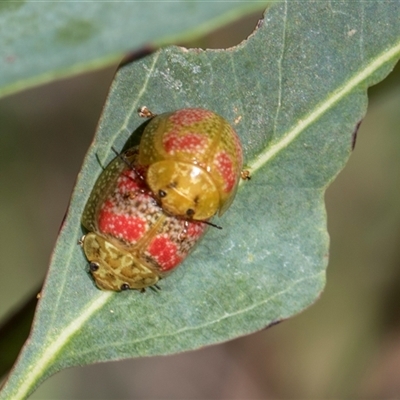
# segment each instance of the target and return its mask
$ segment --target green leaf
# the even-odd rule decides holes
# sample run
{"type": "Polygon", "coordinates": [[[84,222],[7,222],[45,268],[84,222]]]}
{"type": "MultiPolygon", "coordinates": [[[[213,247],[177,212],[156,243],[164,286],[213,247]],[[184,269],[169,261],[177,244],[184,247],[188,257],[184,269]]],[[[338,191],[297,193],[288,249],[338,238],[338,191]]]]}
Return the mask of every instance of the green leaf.
{"type": "Polygon", "coordinates": [[[325,190],[347,161],[354,143],[356,130],[366,111],[368,87],[383,79],[391,70],[400,55],[400,4],[396,2],[296,2],[276,3],[268,11],[258,29],[247,41],[232,49],[203,51],[171,47],[122,68],[113,83],[95,139],[79,176],[68,213],[60,234],[37,312],[32,334],[0,396],[1,399],[22,399],[48,376],[66,367],[123,358],[174,353],[224,341],[259,330],[298,313],[317,299],[323,289],[328,258],[328,238],[323,198],[325,190]],[[157,113],[191,106],[208,107],[231,121],[243,141],[246,163],[252,175],[251,181],[242,183],[234,204],[218,223],[225,228],[221,231],[211,229],[198,247],[176,272],[162,282],[162,291],[108,293],[97,290],[87,272],[87,263],[77,242],[82,232],[80,217],[91,188],[101,171],[96,155],[104,165],[113,158],[111,147],[122,149],[132,133],[143,123],[135,110],[144,104],[157,113]]]}
{"type": "Polygon", "coordinates": [[[268,1],[252,2],[242,0],[231,2],[208,2],[185,0],[178,1],[138,2],[87,2],[59,1],[44,3],[31,0],[21,1],[1,0],[0,8],[0,97],[22,89],[58,78],[105,66],[121,59],[125,53],[149,43],[157,44],[168,43],[178,40],[187,40],[209,31],[256,10],[262,10],[268,1]]]}

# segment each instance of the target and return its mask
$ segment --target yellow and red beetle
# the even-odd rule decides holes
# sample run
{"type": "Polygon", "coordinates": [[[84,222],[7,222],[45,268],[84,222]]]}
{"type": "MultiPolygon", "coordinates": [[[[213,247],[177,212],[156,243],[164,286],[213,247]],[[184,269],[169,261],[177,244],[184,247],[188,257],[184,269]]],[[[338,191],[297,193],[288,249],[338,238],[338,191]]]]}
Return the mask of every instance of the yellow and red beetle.
{"type": "Polygon", "coordinates": [[[82,225],[89,231],[81,240],[81,244],[89,263],[89,269],[99,289],[117,291],[131,289],[140,289],[156,286],[158,281],[170,273],[183,261],[206,232],[207,224],[202,222],[185,220],[166,214],[157,203],[141,177],[140,168],[137,164],[138,148],[131,148],[114,159],[99,177],[90,195],[81,219],[82,225]]]}
{"type": "MultiPolygon", "coordinates": [[[[138,163],[146,169],[145,179],[154,196],[161,206],[168,214],[191,220],[207,220],[218,212],[220,216],[228,209],[235,196],[240,178],[243,162],[242,146],[236,133],[229,123],[221,116],[209,110],[198,108],[187,108],[154,116],[145,129],[140,143],[138,163]]],[[[153,116],[148,112],[141,112],[145,116],[153,116]]]]}

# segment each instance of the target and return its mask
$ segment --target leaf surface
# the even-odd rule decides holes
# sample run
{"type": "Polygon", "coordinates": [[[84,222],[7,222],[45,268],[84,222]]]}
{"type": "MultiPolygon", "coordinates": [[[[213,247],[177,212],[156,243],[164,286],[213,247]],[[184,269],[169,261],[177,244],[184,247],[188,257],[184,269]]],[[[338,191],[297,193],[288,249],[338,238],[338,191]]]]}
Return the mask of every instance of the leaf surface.
{"type": "Polygon", "coordinates": [[[249,39],[233,49],[204,51],[170,47],[120,69],[113,84],[93,143],[84,162],[54,254],[31,336],[0,398],[21,399],[50,374],[70,366],[133,357],[174,353],[224,341],[259,330],[298,313],[315,301],[323,290],[328,259],[328,238],[323,197],[327,187],[345,164],[352,150],[358,125],[366,112],[368,87],[383,79],[392,69],[400,54],[400,5],[396,2],[353,2],[298,2],[276,3],[268,11],[263,22],[249,39]],[[192,106],[209,108],[222,115],[234,125],[243,142],[246,162],[252,176],[251,181],[242,183],[235,201],[226,214],[216,221],[224,230],[211,229],[198,247],[176,272],[161,282],[161,293],[145,292],[104,293],[96,289],[87,272],[88,267],[77,241],[82,234],[80,218],[86,200],[101,170],[96,155],[105,166],[114,157],[110,147],[122,149],[131,135],[143,122],[135,111],[144,104],[157,113],[192,106]]]}
{"type": "Polygon", "coordinates": [[[257,10],[262,10],[267,1],[253,2],[242,0],[231,2],[209,2],[185,0],[177,1],[142,1],[114,2],[54,1],[46,2],[30,0],[15,1],[11,0],[1,0],[0,8],[0,96],[5,95],[58,78],[102,67],[109,64],[119,62],[124,54],[146,45],[152,44],[171,43],[175,40],[185,40],[202,34],[257,10]]]}

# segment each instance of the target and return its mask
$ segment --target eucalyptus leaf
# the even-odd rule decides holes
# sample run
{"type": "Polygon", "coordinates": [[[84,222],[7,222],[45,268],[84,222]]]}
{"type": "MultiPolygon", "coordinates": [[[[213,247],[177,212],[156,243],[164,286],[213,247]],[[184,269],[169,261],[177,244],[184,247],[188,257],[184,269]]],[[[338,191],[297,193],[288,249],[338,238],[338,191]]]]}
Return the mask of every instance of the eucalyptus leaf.
{"type": "Polygon", "coordinates": [[[328,241],[324,196],[325,189],[346,163],[354,145],[357,128],[366,111],[368,87],[380,81],[390,72],[400,55],[400,4],[396,2],[352,2],[294,2],[276,3],[266,12],[264,20],[249,39],[236,47],[226,50],[201,50],[170,47],[120,69],[113,84],[93,143],[85,159],[55,251],[40,301],[32,333],[1,395],[1,399],[18,399],[26,397],[46,377],[66,367],[124,358],[175,353],[225,341],[254,332],[297,314],[316,300],[323,290],[328,259],[328,241]],[[161,282],[162,291],[109,293],[98,291],[88,273],[87,263],[77,242],[83,232],[80,223],[81,213],[96,179],[102,170],[98,160],[105,166],[114,156],[111,147],[122,150],[131,136],[143,123],[136,110],[145,105],[157,113],[193,106],[208,108],[220,114],[233,124],[243,143],[247,168],[251,173],[251,180],[241,184],[236,200],[222,218],[215,220],[224,230],[211,229],[198,247],[176,272],[161,282]]]}
{"type": "Polygon", "coordinates": [[[208,2],[187,0],[173,1],[149,1],[107,2],[63,1],[45,2],[30,0],[20,1],[2,0],[0,4],[0,96],[8,94],[58,78],[101,67],[117,62],[127,53],[144,45],[168,43],[178,40],[186,40],[198,36],[247,14],[264,8],[268,1],[253,1],[241,0],[233,2],[208,2]]]}

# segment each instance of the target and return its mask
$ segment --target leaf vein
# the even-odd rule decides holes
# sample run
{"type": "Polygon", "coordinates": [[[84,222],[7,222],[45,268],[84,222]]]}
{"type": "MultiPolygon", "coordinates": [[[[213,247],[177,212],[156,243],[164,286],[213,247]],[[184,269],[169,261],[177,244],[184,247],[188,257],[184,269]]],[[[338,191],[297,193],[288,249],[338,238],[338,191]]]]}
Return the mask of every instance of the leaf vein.
{"type": "Polygon", "coordinates": [[[316,105],[313,111],[296,122],[280,140],[273,144],[260,156],[248,164],[250,172],[253,173],[270,161],[281,151],[287,147],[308,127],[353,90],[360,84],[385,64],[400,55],[400,42],[397,42],[395,45],[380,54],[362,69],[360,70],[344,84],[335,91],[322,102],[316,105]]]}
{"type": "Polygon", "coordinates": [[[124,346],[128,344],[132,345],[163,337],[173,337],[179,334],[196,330],[206,328],[219,323],[228,318],[237,316],[241,314],[244,314],[258,307],[262,306],[292,290],[297,285],[305,281],[310,281],[316,279],[325,274],[325,271],[321,271],[317,273],[294,281],[288,286],[286,288],[263,300],[252,304],[247,307],[241,309],[234,312],[225,312],[224,315],[219,318],[194,326],[186,326],[169,333],[161,333],[154,335],[150,335],[146,337],[142,337],[128,342],[124,341],[118,342],[109,342],[101,346],[97,346],[87,351],[81,352],[80,355],[89,354],[94,351],[96,352],[105,348],[105,346],[110,347],[124,346]]]}
{"type": "Polygon", "coordinates": [[[282,68],[285,51],[286,38],[287,16],[287,1],[285,1],[285,4],[283,16],[283,24],[281,46],[281,52],[280,56],[278,60],[278,93],[277,106],[274,121],[273,136],[275,136],[278,123],[279,116],[281,108],[282,94],[282,68]]]}

